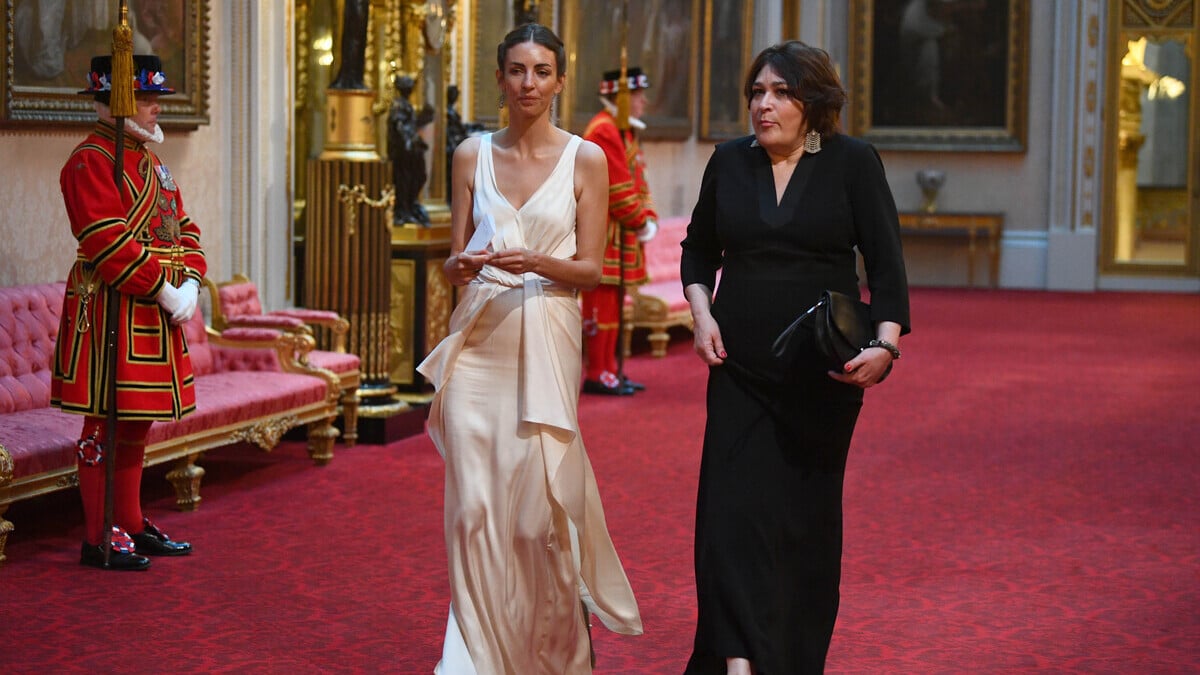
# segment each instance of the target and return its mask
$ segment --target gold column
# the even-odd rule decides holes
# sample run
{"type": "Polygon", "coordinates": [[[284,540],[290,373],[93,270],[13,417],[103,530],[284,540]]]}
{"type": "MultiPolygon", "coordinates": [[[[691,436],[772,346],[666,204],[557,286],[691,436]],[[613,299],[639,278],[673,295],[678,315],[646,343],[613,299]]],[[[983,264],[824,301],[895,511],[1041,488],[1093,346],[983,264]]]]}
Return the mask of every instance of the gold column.
{"type": "Polygon", "coordinates": [[[390,402],[395,390],[388,378],[390,277],[387,256],[391,227],[388,200],[391,190],[390,164],[381,160],[368,161],[318,158],[308,163],[307,245],[304,284],[305,296],[309,307],[337,311],[351,323],[347,339],[347,350],[359,355],[362,360],[363,385],[359,389],[366,417],[370,405],[390,402]]]}
{"type": "MultiPolygon", "coordinates": [[[[365,55],[364,89],[326,89],[328,77],[316,77],[317,55],[303,61],[297,90],[321,92],[306,96],[299,111],[313,117],[312,142],[320,143],[321,153],[306,152],[308,159],[297,166],[305,199],[296,205],[304,223],[303,293],[305,306],[339,311],[351,322],[348,348],[364,359],[360,437],[369,439],[371,424],[399,425],[408,423],[378,418],[401,400],[416,402],[428,399],[430,389],[414,368],[445,335],[456,294],[440,273],[449,249],[449,211],[445,202],[445,86],[453,64],[451,50],[444,48],[454,27],[458,0],[370,0],[371,16],[365,55]],[[422,200],[433,226],[394,225],[386,206],[386,194],[394,191],[391,162],[380,157],[386,153],[386,115],[395,94],[393,80],[398,74],[408,74],[418,83],[409,101],[419,110],[426,102],[435,108],[434,122],[426,138],[430,145],[429,176],[422,200]]],[[[327,9],[312,0],[297,0],[302,29],[297,34],[307,51],[316,32],[340,33],[341,0],[327,9]]]]}
{"type": "Polygon", "coordinates": [[[363,161],[380,160],[375,143],[375,123],[373,111],[375,91],[367,89],[326,89],[326,122],[325,145],[319,159],[345,159],[363,161]]]}
{"type": "Polygon", "coordinates": [[[364,423],[361,434],[366,442],[387,442],[394,440],[383,425],[370,423],[392,417],[408,407],[395,399],[396,387],[390,383],[388,368],[391,286],[388,266],[394,192],[390,162],[381,159],[375,149],[374,90],[360,86],[353,88],[330,88],[326,90],[325,146],[319,157],[307,163],[307,223],[304,288],[307,306],[336,311],[348,320],[347,348],[361,358],[362,383],[357,393],[362,400],[358,413],[364,423]]]}

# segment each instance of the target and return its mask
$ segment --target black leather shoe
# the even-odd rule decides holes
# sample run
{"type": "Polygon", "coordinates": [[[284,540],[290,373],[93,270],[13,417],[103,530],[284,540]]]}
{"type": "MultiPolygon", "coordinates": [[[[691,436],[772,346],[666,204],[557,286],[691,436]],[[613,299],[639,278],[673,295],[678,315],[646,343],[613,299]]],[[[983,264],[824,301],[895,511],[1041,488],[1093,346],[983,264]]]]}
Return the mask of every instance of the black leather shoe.
{"type": "Polygon", "coordinates": [[[148,569],[151,561],[146,557],[132,553],[125,553],[114,550],[110,551],[109,564],[105,568],[103,545],[91,545],[84,541],[82,546],[80,564],[105,569],[121,571],[139,571],[148,569]]]}
{"type": "Polygon", "coordinates": [[[634,392],[641,391],[645,391],[646,387],[644,384],[631,380],[623,376],[621,381],[624,386],[631,388],[634,392]]]}
{"type": "Polygon", "coordinates": [[[138,553],[153,556],[180,556],[189,554],[192,549],[191,544],[187,542],[177,542],[170,539],[148,520],[144,519],[145,529],[142,533],[130,535],[138,553]]]}
{"type": "Polygon", "coordinates": [[[625,396],[633,394],[634,390],[626,385],[620,384],[610,387],[599,381],[593,380],[584,380],[582,388],[582,392],[586,394],[595,394],[621,396],[625,396]]]}

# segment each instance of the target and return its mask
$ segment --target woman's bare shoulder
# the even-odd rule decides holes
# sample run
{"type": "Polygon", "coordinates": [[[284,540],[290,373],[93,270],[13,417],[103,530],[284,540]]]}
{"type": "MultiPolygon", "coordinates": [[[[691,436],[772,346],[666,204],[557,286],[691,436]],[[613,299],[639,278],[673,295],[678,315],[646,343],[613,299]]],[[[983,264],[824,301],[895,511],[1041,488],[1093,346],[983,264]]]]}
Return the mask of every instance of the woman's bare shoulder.
{"type": "Polygon", "coordinates": [[[589,140],[583,139],[577,152],[575,160],[577,167],[591,168],[596,166],[603,167],[607,172],[607,161],[603,150],[595,143],[589,140]]]}
{"type": "Polygon", "coordinates": [[[463,140],[456,148],[454,152],[454,157],[457,158],[461,157],[465,159],[473,158],[477,156],[481,145],[481,138],[477,136],[472,136],[463,140]]]}
{"type": "Polygon", "coordinates": [[[467,191],[474,191],[474,180],[482,142],[480,137],[467,137],[456,147],[452,157],[450,170],[453,182],[457,185],[451,189],[458,190],[457,184],[462,183],[467,191]]]}

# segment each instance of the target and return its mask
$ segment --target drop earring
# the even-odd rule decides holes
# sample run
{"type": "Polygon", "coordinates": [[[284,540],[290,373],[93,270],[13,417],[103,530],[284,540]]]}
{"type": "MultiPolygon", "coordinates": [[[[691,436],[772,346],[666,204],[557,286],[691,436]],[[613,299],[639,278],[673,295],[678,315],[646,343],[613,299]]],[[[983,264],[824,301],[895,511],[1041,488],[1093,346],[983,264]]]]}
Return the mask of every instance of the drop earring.
{"type": "Polygon", "coordinates": [[[805,134],[803,148],[805,153],[812,154],[820,152],[822,148],[821,143],[821,137],[820,133],[814,130],[811,130],[805,134]]]}
{"type": "Polygon", "coordinates": [[[505,107],[506,101],[504,93],[500,93],[498,100],[498,106],[501,110],[505,107]]]}

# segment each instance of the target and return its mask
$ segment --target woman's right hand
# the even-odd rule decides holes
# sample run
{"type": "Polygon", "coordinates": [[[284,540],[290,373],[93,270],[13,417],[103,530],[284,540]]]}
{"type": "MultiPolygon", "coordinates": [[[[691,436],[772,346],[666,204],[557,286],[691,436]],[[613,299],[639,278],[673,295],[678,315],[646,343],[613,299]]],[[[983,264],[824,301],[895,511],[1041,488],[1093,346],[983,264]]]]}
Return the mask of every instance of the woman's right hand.
{"type": "Polygon", "coordinates": [[[704,363],[710,366],[717,366],[722,365],[727,355],[724,348],[719,326],[711,314],[706,313],[701,316],[694,317],[693,333],[694,337],[694,350],[704,363]]]}
{"type": "Polygon", "coordinates": [[[476,278],[484,265],[490,260],[493,254],[484,250],[473,252],[463,252],[450,256],[444,264],[443,269],[445,277],[452,285],[461,286],[468,284],[476,278]]]}

